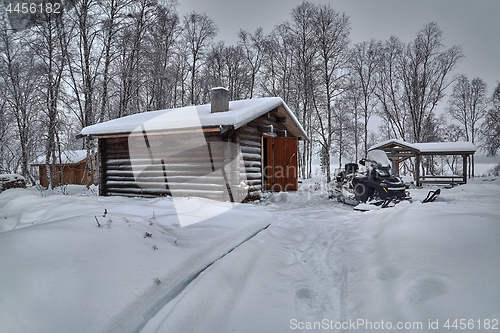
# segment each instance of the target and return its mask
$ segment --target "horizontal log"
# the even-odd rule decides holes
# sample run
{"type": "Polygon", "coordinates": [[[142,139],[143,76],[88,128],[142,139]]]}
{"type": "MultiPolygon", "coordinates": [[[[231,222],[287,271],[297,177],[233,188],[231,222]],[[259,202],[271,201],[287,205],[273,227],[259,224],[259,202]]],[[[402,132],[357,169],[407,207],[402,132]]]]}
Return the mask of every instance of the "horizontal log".
{"type": "Polygon", "coordinates": [[[240,173],[259,173],[261,172],[261,168],[259,167],[243,167],[241,168],[240,169],[240,173]]]}
{"type": "Polygon", "coordinates": [[[246,176],[247,179],[250,180],[260,179],[262,178],[262,174],[260,173],[247,173],[246,176]]]}
{"type": "Polygon", "coordinates": [[[254,141],[250,140],[240,140],[240,147],[245,147],[249,146],[252,147],[257,147],[261,148],[261,141],[259,137],[259,140],[254,141]]]}
{"type": "Polygon", "coordinates": [[[261,149],[260,147],[253,147],[245,146],[241,146],[241,152],[244,153],[259,154],[260,157],[261,149]]]}
{"type": "Polygon", "coordinates": [[[245,181],[246,185],[250,186],[261,185],[262,182],[261,179],[255,179],[251,180],[247,180],[245,181]]]}
{"type": "Polygon", "coordinates": [[[107,165],[107,167],[122,166],[129,166],[133,164],[135,166],[150,166],[154,165],[165,166],[177,166],[180,168],[198,168],[201,166],[210,166],[214,163],[222,163],[222,160],[213,160],[213,162],[209,159],[202,160],[194,162],[186,162],[183,160],[173,163],[170,159],[165,159],[162,164],[161,159],[149,160],[151,159],[111,159],[113,160],[108,160],[103,163],[107,165]]]}
{"type": "Polygon", "coordinates": [[[113,165],[106,166],[108,170],[163,170],[164,167],[167,172],[176,171],[188,171],[220,169],[221,167],[225,165],[222,161],[215,161],[212,163],[167,163],[163,164],[159,163],[155,164],[147,164],[135,163],[135,160],[133,164],[113,165]]]}
{"type": "MultiPolygon", "coordinates": [[[[167,179],[168,181],[177,182],[186,182],[191,180],[200,178],[210,180],[214,180],[220,179],[221,172],[216,171],[215,174],[205,172],[201,172],[197,174],[190,174],[186,175],[180,174],[172,174],[166,173],[167,179]]],[[[108,170],[106,173],[108,177],[118,177],[134,179],[152,178],[150,177],[159,178],[164,178],[164,173],[157,171],[144,171],[139,174],[134,176],[132,172],[128,171],[114,170],[108,170]]]]}
{"type": "Polygon", "coordinates": [[[420,176],[420,179],[463,179],[463,176],[453,175],[435,175],[437,176],[430,175],[426,175],[424,176],[420,176]]]}
{"type": "MultiPolygon", "coordinates": [[[[130,188],[153,189],[166,189],[167,187],[165,183],[149,182],[139,182],[117,181],[107,181],[105,186],[109,189],[114,188],[130,188]]],[[[169,183],[169,188],[174,191],[179,190],[212,190],[223,191],[226,186],[223,184],[214,184],[192,183],[183,183],[175,184],[169,183]]]]}
{"type": "MultiPolygon", "coordinates": [[[[140,196],[143,194],[164,195],[172,195],[172,191],[165,189],[166,190],[160,189],[151,189],[129,188],[115,188],[109,190],[108,193],[118,194],[120,195],[128,193],[129,194],[134,194],[140,196]]],[[[174,189],[173,193],[174,195],[183,196],[213,197],[220,198],[224,197],[224,191],[216,191],[194,190],[189,190],[175,191],[174,189]]]]}
{"type": "MultiPolygon", "coordinates": [[[[182,145],[170,142],[157,145],[150,145],[150,147],[142,146],[129,146],[127,150],[135,154],[139,154],[143,153],[145,155],[149,154],[150,151],[154,153],[160,153],[166,155],[170,155],[177,154],[185,152],[199,151],[200,152],[207,152],[209,146],[204,142],[194,145],[182,145]]],[[[218,142],[216,143],[210,143],[210,149],[213,151],[223,151],[228,144],[225,142],[218,142]]],[[[123,150],[107,150],[106,153],[109,154],[123,153],[123,150]]]]}
{"type": "Polygon", "coordinates": [[[240,168],[243,167],[247,168],[258,167],[260,168],[262,164],[260,160],[240,160],[240,168]]]}
{"type": "Polygon", "coordinates": [[[144,193],[140,194],[128,193],[123,192],[107,191],[106,194],[102,194],[105,196],[117,196],[130,197],[137,198],[135,197],[150,198],[155,198],[160,197],[171,196],[168,194],[161,193],[155,194],[148,194],[144,193]]]}
{"type": "Polygon", "coordinates": [[[443,185],[450,184],[457,184],[455,185],[461,184],[465,184],[466,182],[461,178],[457,178],[453,180],[447,180],[443,179],[439,180],[440,179],[432,180],[420,180],[419,183],[424,184],[445,184],[443,185]]]}
{"type": "MultiPolygon", "coordinates": [[[[128,158],[122,158],[120,159],[106,159],[106,160],[102,162],[102,164],[111,165],[130,165],[130,159],[128,158]]],[[[151,160],[149,160],[145,159],[144,162],[147,163],[151,160]]]]}
{"type": "Polygon", "coordinates": [[[181,156],[203,156],[201,157],[209,156],[209,152],[210,153],[215,156],[218,155],[224,155],[225,149],[222,147],[213,147],[211,146],[209,151],[208,147],[203,147],[198,149],[182,150],[170,149],[158,150],[154,150],[150,151],[146,149],[130,150],[120,152],[116,151],[110,152],[105,152],[100,156],[104,156],[107,159],[127,159],[131,157],[135,158],[139,158],[150,159],[152,154],[152,156],[157,159],[166,158],[181,156]]]}
{"type": "Polygon", "coordinates": [[[241,134],[253,134],[258,135],[259,133],[257,128],[250,126],[246,125],[239,128],[238,131],[241,134]]]}
{"type": "Polygon", "coordinates": [[[262,186],[261,185],[257,185],[255,186],[249,186],[248,188],[248,192],[262,191],[260,190],[262,190],[262,186]]]}
{"type": "Polygon", "coordinates": [[[259,142],[260,144],[261,140],[261,136],[260,134],[252,135],[246,134],[242,134],[239,136],[240,140],[248,141],[259,142]]]}
{"type": "MultiPolygon", "coordinates": [[[[208,175],[213,172],[210,170],[174,170],[163,173],[162,171],[144,171],[140,173],[140,178],[153,178],[164,179],[165,173],[167,176],[167,178],[178,176],[183,176],[195,178],[198,177],[203,177],[208,175]]],[[[107,179],[114,180],[126,180],[122,178],[134,178],[133,172],[130,170],[127,172],[115,172],[118,171],[126,171],[124,170],[110,170],[107,175],[107,179]]]]}
{"type": "Polygon", "coordinates": [[[277,116],[274,114],[267,114],[253,120],[248,123],[247,122],[247,126],[252,127],[258,127],[258,126],[263,124],[266,125],[274,125],[279,123],[278,120],[277,116]]]}
{"type": "MultiPolygon", "coordinates": [[[[131,162],[113,163],[109,164],[129,164],[132,163],[141,165],[160,164],[162,159],[164,160],[164,164],[192,164],[209,163],[212,161],[219,162],[223,162],[226,157],[222,154],[217,155],[213,154],[210,156],[207,151],[207,154],[202,156],[196,155],[187,155],[167,156],[162,158],[162,156],[158,156],[152,160],[147,156],[134,156],[128,160],[131,162]]],[[[125,159],[123,158],[112,158],[111,156],[110,160],[125,159]]],[[[106,161],[105,164],[108,164],[106,161]]]]}
{"type": "Polygon", "coordinates": [[[242,152],[242,157],[246,160],[251,160],[260,161],[261,159],[261,155],[259,154],[243,153],[242,152]]]}

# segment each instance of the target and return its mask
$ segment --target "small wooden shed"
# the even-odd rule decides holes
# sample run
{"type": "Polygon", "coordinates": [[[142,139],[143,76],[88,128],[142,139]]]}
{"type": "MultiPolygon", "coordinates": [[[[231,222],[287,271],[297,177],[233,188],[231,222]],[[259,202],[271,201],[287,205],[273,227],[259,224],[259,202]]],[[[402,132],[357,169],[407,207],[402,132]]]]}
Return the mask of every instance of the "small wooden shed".
{"type": "Polygon", "coordinates": [[[394,173],[399,174],[400,167],[400,163],[410,158],[415,158],[415,167],[414,178],[416,186],[420,186],[425,183],[444,184],[455,185],[467,183],[467,161],[468,157],[474,154],[476,150],[475,146],[469,142],[443,142],[421,143],[408,143],[401,140],[391,139],[373,146],[368,150],[380,149],[384,150],[389,158],[392,162],[392,169],[394,173]],[[420,169],[422,156],[451,156],[449,155],[462,156],[463,170],[463,175],[420,175],[420,169]]]}
{"type": "MultiPolygon", "coordinates": [[[[55,168],[51,165],[52,185],[57,186],[71,184],[87,185],[87,179],[84,177],[85,173],[85,169],[87,162],[87,150],[69,150],[61,152],[61,161],[56,161],[55,168]],[[61,177],[61,168],[62,170],[62,180],[61,177]]],[[[38,168],[40,180],[40,184],[45,187],[48,187],[46,168],[45,157],[41,156],[33,163],[30,165],[38,168]]],[[[90,172],[90,183],[94,183],[93,176],[93,172],[90,172]]]]}
{"type": "Polygon", "coordinates": [[[306,140],[306,133],[294,115],[282,99],[277,97],[248,99],[229,102],[227,88],[214,88],[211,92],[212,104],[146,112],[117,119],[83,128],[80,135],[98,139],[100,167],[99,194],[103,196],[113,195],[132,196],[196,196],[225,201],[240,202],[258,197],[262,191],[295,191],[298,187],[298,140],[306,140]]]}

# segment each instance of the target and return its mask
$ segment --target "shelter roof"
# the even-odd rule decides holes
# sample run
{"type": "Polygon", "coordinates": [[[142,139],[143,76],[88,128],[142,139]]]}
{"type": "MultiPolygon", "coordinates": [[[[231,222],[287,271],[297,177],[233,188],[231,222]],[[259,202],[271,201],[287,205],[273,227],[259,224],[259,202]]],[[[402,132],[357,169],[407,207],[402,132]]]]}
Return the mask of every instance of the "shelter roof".
{"type": "Polygon", "coordinates": [[[469,154],[473,154],[476,152],[476,148],[471,142],[441,142],[419,143],[408,143],[404,141],[396,139],[391,139],[370,147],[369,150],[380,149],[387,150],[391,149],[404,150],[409,150],[422,155],[431,155],[433,154],[438,155],[469,154]]]}

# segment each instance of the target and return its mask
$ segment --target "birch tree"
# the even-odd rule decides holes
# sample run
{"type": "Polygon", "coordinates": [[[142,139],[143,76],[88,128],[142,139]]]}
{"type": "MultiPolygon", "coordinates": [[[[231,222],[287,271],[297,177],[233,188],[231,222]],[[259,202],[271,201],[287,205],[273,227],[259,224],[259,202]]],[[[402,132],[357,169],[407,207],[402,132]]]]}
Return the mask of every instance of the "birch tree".
{"type": "MultiPolygon", "coordinates": [[[[0,50],[3,56],[0,59],[0,101],[2,101],[2,126],[0,136],[2,143],[2,149],[7,148],[7,134],[16,134],[16,142],[19,148],[19,162],[21,170],[21,174],[32,182],[35,182],[29,170],[29,165],[36,152],[34,146],[36,142],[35,133],[35,127],[38,115],[36,109],[38,100],[36,92],[37,76],[34,72],[34,67],[33,58],[28,55],[26,46],[19,41],[19,37],[12,30],[8,30],[4,27],[0,32],[0,50]],[[8,130],[7,126],[10,123],[16,131],[8,130]],[[10,118],[14,121],[12,123],[8,122],[10,118]]],[[[9,149],[14,147],[11,141],[9,149]]]]}
{"type": "MultiPolygon", "coordinates": [[[[314,26],[314,21],[316,18],[317,7],[313,4],[308,2],[304,2],[292,10],[291,14],[292,18],[291,22],[287,22],[285,25],[289,33],[292,44],[295,49],[293,67],[295,76],[294,80],[294,84],[296,88],[295,93],[297,97],[297,106],[299,113],[299,118],[308,136],[312,138],[312,125],[313,95],[315,84],[314,68],[317,55],[317,47],[314,26]]],[[[313,152],[312,139],[301,143],[299,155],[300,161],[300,169],[303,178],[309,178],[311,175],[311,164],[313,152]]]]}
{"type": "Polygon", "coordinates": [[[400,42],[397,38],[393,37],[385,44],[379,79],[378,83],[379,87],[377,95],[381,103],[382,109],[381,115],[387,118],[391,125],[390,129],[396,137],[401,138],[406,141],[423,142],[427,141],[426,124],[434,115],[435,108],[444,96],[444,91],[452,82],[450,76],[452,71],[463,56],[460,46],[453,46],[448,49],[444,49],[442,32],[436,23],[430,23],[417,33],[415,40],[406,45],[400,42]]]}
{"type": "MultiPolygon", "coordinates": [[[[344,117],[341,113],[346,113],[347,110],[341,108],[335,115],[332,108],[335,99],[346,90],[348,83],[347,59],[350,29],[350,22],[348,17],[343,13],[338,13],[328,5],[319,6],[314,16],[314,33],[317,46],[317,51],[318,57],[316,70],[318,74],[318,86],[321,96],[315,91],[314,98],[314,109],[320,126],[314,129],[319,135],[319,142],[321,146],[322,165],[323,171],[327,178],[327,182],[331,182],[330,159],[330,155],[332,151],[333,137],[336,131],[341,143],[345,134],[343,132],[344,126],[336,126],[336,123],[344,123],[344,117]]],[[[343,151],[342,146],[339,146],[339,150],[340,164],[343,151]]]]}
{"type": "Polygon", "coordinates": [[[485,122],[482,128],[483,145],[482,147],[487,151],[488,155],[497,156],[498,151],[500,148],[500,82],[498,82],[496,87],[492,95],[491,102],[491,106],[487,113],[485,118],[485,122]]]}
{"type": "Polygon", "coordinates": [[[249,74],[250,78],[249,87],[249,98],[253,97],[257,79],[257,76],[260,70],[265,59],[265,38],[263,34],[263,29],[259,27],[254,33],[253,35],[241,29],[238,35],[239,37],[238,45],[240,45],[242,49],[245,56],[244,58],[246,61],[249,68],[249,74]]]}
{"type": "Polygon", "coordinates": [[[30,47],[34,55],[36,63],[36,68],[40,77],[39,92],[43,98],[42,107],[45,114],[44,125],[46,133],[45,138],[45,153],[47,180],[50,187],[55,187],[51,179],[56,179],[55,167],[50,168],[56,164],[59,156],[59,162],[61,159],[61,145],[57,127],[59,123],[63,76],[67,65],[67,52],[69,40],[67,33],[63,16],[63,12],[56,14],[43,13],[34,17],[32,33],[31,37],[26,37],[26,41],[30,47]]]}
{"type": "Polygon", "coordinates": [[[147,33],[144,52],[146,65],[145,69],[148,74],[146,81],[148,101],[147,102],[147,110],[153,110],[163,109],[170,107],[174,104],[168,91],[174,88],[175,82],[172,78],[172,60],[181,31],[179,15],[176,10],[175,4],[168,3],[155,5],[154,20],[147,33]]]}
{"type": "Polygon", "coordinates": [[[184,17],[183,22],[184,30],[182,36],[187,46],[186,51],[190,72],[189,101],[192,105],[196,105],[199,101],[199,91],[197,88],[196,84],[205,54],[210,43],[217,33],[217,27],[213,21],[205,14],[200,14],[196,12],[192,12],[184,17]]]}
{"type": "Polygon", "coordinates": [[[110,85],[115,75],[111,71],[112,67],[119,55],[118,48],[118,38],[119,34],[123,28],[123,22],[125,19],[125,10],[129,5],[132,0],[109,0],[107,1],[97,2],[103,14],[100,24],[101,30],[99,37],[102,44],[102,75],[100,89],[101,90],[100,94],[99,113],[97,122],[102,122],[106,120],[106,115],[110,110],[110,85]]]}
{"type": "Polygon", "coordinates": [[[422,142],[426,141],[426,133],[423,131],[425,122],[432,117],[436,106],[440,100],[444,97],[444,91],[452,82],[450,78],[451,71],[455,68],[459,61],[463,56],[462,49],[458,46],[453,46],[448,49],[444,49],[442,32],[435,22],[426,25],[422,30],[418,32],[416,39],[405,48],[404,57],[400,59],[401,83],[404,88],[404,103],[410,114],[411,138],[414,142],[422,142]]]}
{"type": "MultiPolygon", "coordinates": [[[[479,124],[485,116],[488,110],[489,102],[487,95],[487,89],[486,84],[479,78],[475,78],[470,81],[468,79],[465,75],[461,75],[457,80],[453,87],[453,91],[448,102],[447,112],[463,126],[466,140],[475,144],[477,138],[477,134],[479,130],[479,124]]],[[[474,175],[474,154],[470,158],[469,166],[471,169],[469,173],[474,175]]]]}
{"type": "Polygon", "coordinates": [[[354,45],[351,54],[350,66],[353,72],[355,78],[353,82],[353,89],[358,90],[361,98],[360,109],[363,122],[363,145],[364,155],[366,156],[368,149],[368,124],[371,117],[375,110],[377,101],[375,97],[376,82],[377,78],[377,73],[379,69],[381,60],[381,51],[382,47],[381,43],[372,39],[368,42],[364,42],[354,45]]]}

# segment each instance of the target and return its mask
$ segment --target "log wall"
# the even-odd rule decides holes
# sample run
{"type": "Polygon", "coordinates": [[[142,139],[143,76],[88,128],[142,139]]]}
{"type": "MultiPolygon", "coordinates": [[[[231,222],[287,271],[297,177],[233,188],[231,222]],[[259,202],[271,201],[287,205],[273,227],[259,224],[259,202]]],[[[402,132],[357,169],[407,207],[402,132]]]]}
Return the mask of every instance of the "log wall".
{"type": "Polygon", "coordinates": [[[101,161],[100,174],[100,195],[155,196],[175,195],[180,196],[197,196],[210,198],[218,200],[231,200],[227,195],[225,183],[220,181],[222,173],[213,172],[221,169],[227,157],[228,144],[221,135],[207,134],[205,136],[184,134],[164,134],[146,136],[106,138],[99,140],[99,149],[101,161]]]}

